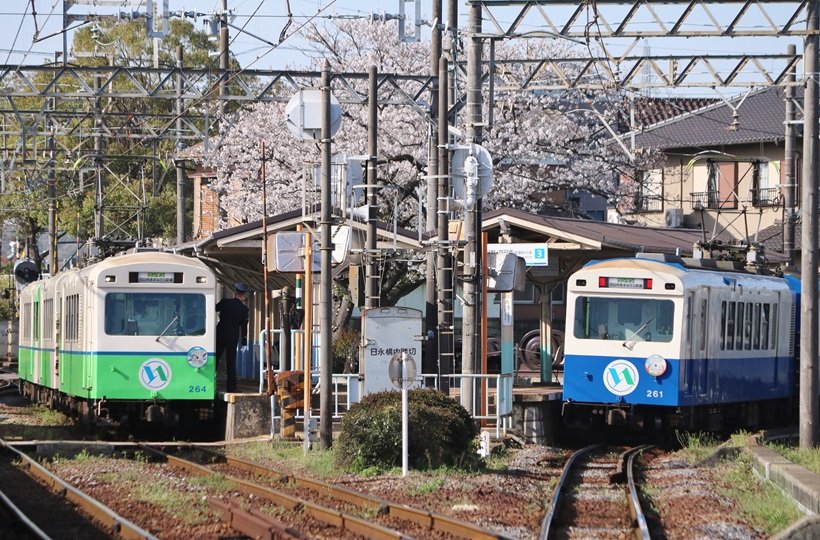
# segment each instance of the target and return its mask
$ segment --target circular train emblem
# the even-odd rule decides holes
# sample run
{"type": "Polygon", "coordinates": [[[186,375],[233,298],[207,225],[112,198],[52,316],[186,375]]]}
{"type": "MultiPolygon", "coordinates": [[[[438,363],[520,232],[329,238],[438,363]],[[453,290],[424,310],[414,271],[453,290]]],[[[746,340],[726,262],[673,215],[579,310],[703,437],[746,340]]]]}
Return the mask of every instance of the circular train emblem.
{"type": "Polygon", "coordinates": [[[604,370],[603,377],[604,384],[611,393],[620,396],[624,396],[630,394],[637,388],[639,380],[639,373],[637,369],[634,365],[623,359],[619,359],[608,364],[604,370]]]}
{"type": "Polygon", "coordinates": [[[139,378],[142,385],[147,389],[155,391],[161,390],[167,387],[170,383],[172,374],[171,369],[167,362],[159,358],[150,358],[141,365],[139,371],[139,378]]]}

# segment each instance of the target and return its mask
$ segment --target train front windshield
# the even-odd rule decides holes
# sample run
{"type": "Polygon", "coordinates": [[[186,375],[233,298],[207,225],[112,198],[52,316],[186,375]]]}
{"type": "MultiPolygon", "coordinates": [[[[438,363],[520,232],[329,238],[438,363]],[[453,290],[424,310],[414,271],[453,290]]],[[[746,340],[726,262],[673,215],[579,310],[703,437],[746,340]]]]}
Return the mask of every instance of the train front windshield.
{"type": "Polygon", "coordinates": [[[141,293],[108,293],[105,297],[105,331],[107,335],[122,336],[126,335],[139,336],[200,336],[206,333],[206,300],[204,294],[190,293],[141,293]]]}
{"type": "Polygon", "coordinates": [[[582,339],[670,342],[673,336],[674,304],[672,300],[581,296],[576,299],[575,310],[574,337],[582,339]]]}

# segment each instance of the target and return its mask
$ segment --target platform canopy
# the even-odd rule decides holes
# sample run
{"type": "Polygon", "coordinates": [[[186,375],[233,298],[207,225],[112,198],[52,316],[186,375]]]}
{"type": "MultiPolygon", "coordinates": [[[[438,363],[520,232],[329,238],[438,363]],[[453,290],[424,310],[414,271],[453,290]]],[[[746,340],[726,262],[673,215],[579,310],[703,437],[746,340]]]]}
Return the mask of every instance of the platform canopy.
{"type": "Polygon", "coordinates": [[[701,229],[661,228],[611,223],[599,221],[536,215],[516,209],[503,208],[483,214],[482,228],[488,235],[488,243],[502,243],[506,234],[510,241],[518,243],[541,243],[546,245],[548,253],[548,264],[544,266],[532,266],[528,268],[527,277],[532,283],[551,284],[559,282],[591,260],[619,257],[631,257],[642,252],[674,254],[684,257],[691,257],[695,243],[704,239],[701,229]]]}
{"type": "MultiPolygon", "coordinates": [[[[214,270],[221,282],[228,284],[243,281],[255,290],[262,290],[264,273],[263,258],[263,241],[266,229],[269,238],[280,232],[295,232],[299,225],[315,234],[316,242],[320,241],[319,232],[318,213],[304,214],[301,209],[273,216],[267,217],[265,230],[261,220],[218,231],[203,239],[178,246],[173,250],[180,254],[197,257],[214,270]]],[[[400,228],[394,231],[391,225],[383,222],[377,222],[377,249],[393,250],[419,249],[421,245],[416,232],[400,228]]],[[[367,224],[357,219],[344,219],[340,216],[335,216],[333,225],[348,225],[351,229],[351,252],[344,264],[337,266],[333,272],[341,271],[349,265],[361,261],[361,251],[364,246],[367,224]]],[[[295,274],[268,271],[268,286],[272,291],[295,283],[295,274]]]]}

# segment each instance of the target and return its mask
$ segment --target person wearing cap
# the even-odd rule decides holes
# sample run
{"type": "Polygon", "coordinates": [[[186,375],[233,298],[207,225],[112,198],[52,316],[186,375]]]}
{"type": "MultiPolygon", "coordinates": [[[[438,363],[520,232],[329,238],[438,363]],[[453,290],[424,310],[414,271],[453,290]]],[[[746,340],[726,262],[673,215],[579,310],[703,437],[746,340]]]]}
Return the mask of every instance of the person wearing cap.
{"type": "Polygon", "coordinates": [[[227,382],[227,392],[236,392],[236,352],[240,337],[243,345],[247,345],[247,328],[249,311],[244,302],[249,288],[245,283],[239,282],[234,285],[235,293],[233,298],[224,298],[217,303],[216,310],[220,314],[216,332],[216,365],[218,370],[221,355],[225,352],[227,382]]]}

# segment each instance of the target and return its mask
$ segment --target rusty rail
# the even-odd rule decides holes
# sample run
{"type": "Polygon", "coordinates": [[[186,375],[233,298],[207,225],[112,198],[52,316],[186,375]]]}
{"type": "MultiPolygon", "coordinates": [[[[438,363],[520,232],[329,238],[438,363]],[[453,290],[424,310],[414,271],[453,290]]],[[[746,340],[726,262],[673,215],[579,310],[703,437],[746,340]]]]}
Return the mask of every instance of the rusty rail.
{"type": "Polygon", "coordinates": [[[208,498],[208,504],[210,509],[214,511],[223,521],[227,523],[235,530],[251,538],[258,540],[300,540],[308,538],[300,532],[277,521],[272,517],[256,510],[245,511],[235,499],[224,501],[218,499],[208,498]]]}
{"type": "Polygon", "coordinates": [[[299,487],[303,487],[371,511],[415,523],[427,529],[441,532],[464,538],[482,540],[502,540],[506,537],[470,523],[401,504],[395,504],[380,498],[343,487],[337,486],[313,479],[286,474],[280,471],[241,459],[231,457],[211,449],[190,445],[177,445],[181,447],[194,449],[204,452],[229,465],[252,473],[276,478],[280,481],[290,481],[299,487]]]}
{"type": "Polygon", "coordinates": [[[121,516],[111,509],[52,473],[26,454],[4,440],[0,438],[0,446],[12,453],[20,460],[22,469],[29,475],[41,481],[53,492],[61,496],[77,506],[87,514],[113,532],[116,537],[131,540],[159,540],[154,535],[121,516]]]}

